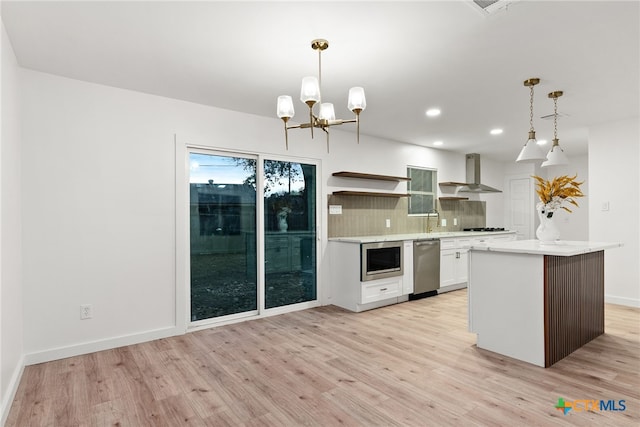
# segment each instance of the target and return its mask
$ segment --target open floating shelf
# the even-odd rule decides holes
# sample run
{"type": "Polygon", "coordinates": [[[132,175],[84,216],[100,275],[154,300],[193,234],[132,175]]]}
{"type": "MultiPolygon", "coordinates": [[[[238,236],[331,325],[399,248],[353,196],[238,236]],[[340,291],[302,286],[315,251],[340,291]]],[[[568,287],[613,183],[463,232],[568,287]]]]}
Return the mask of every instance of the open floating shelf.
{"type": "Polygon", "coordinates": [[[455,182],[441,182],[440,181],[439,186],[450,187],[456,187],[465,186],[469,185],[467,183],[455,182]]]}
{"type": "Polygon", "coordinates": [[[409,197],[409,194],[403,193],[376,192],[354,191],[335,191],[331,194],[335,195],[350,196],[368,196],[387,197],[398,198],[405,197],[409,197]]]}
{"type": "Polygon", "coordinates": [[[335,172],[332,174],[333,176],[350,178],[367,179],[375,180],[394,181],[398,182],[403,181],[409,181],[412,179],[408,177],[393,176],[373,174],[353,172],[343,171],[339,172],[335,172]]]}

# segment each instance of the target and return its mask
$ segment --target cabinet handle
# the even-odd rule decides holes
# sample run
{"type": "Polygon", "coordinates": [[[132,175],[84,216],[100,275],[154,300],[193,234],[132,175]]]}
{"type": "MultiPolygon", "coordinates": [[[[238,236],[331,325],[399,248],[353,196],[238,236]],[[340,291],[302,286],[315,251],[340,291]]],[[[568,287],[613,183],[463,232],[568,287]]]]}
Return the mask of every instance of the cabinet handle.
{"type": "Polygon", "coordinates": [[[456,259],[459,259],[460,257],[460,252],[456,252],[456,259]]]}
{"type": "Polygon", "coordinates": [[[382,291],[386,291],[388,289],[386,288],[382,288],[380,289],[381,293],[382,291]]]}

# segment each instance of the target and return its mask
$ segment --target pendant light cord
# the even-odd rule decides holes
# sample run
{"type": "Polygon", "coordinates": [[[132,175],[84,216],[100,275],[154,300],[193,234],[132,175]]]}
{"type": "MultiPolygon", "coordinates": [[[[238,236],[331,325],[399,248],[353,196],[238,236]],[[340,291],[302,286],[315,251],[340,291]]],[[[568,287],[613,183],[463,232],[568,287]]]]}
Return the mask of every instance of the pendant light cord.
{"type": "Polygon", "coordinates": [[[554,97],[554,141],[557,140],[557,97],[558,96],[554,97]]]}
{"type": "Polygon", "coordinates": [[[534,131],[533,122],[533,107],[534,91],[534,87],[532,84],[530,87],[530,132],[534,131]]]}

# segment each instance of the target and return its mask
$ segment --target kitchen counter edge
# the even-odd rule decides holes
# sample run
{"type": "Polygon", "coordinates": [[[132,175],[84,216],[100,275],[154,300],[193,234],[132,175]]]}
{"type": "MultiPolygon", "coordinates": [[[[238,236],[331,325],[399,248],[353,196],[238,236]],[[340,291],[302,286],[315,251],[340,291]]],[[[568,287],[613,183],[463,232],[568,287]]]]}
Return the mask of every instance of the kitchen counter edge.
{"type": "Polygon", "coordinates": [[[494,235],[515,234],[515,231],[506,230],[504,231],[483,232],[479,231],[477,232],[471,231],[449,232],[423,233],[416,233],[396,234],[386,235],[364,236],[338,237],[329,238],[328,241],[352,243],[366,243],[392,241],[406,241],[413,240],[436,239],[463,237],[476,237],[494,235]]]}
{"type": "Polygon", "coordinates": [[[543,243],[538,240],[517,240],[509,242],[496,242],[476,244],[469,246],[471,250],[478,251],[508,253],[515,253],[537,255],[566,256],[571,256],[594,252],[624,246],[619,242],[570,241],[558,241],[551,243],[543,243]]]}

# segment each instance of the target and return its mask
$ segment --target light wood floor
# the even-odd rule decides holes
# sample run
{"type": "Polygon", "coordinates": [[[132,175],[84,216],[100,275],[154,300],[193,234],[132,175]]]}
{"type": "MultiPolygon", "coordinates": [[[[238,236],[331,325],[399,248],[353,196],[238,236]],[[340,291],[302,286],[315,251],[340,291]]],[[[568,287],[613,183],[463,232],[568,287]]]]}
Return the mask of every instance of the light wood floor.
{"type": "Polygon", "coordinates": [[[466,290],[356,314],[331,306],[271,317],[27,367],[8,418],[7,426],[203,426],[467,426],[539,426],[556,425],[639,426],[640,419],[640,309],[606,305],[606,333],[547,370],[475,348],[475,336],[466,331],[466,290]],[[566,400],[626,400],[626,411],[570,412],[566,415],[554,408],[560,396],[566,400]]]}

